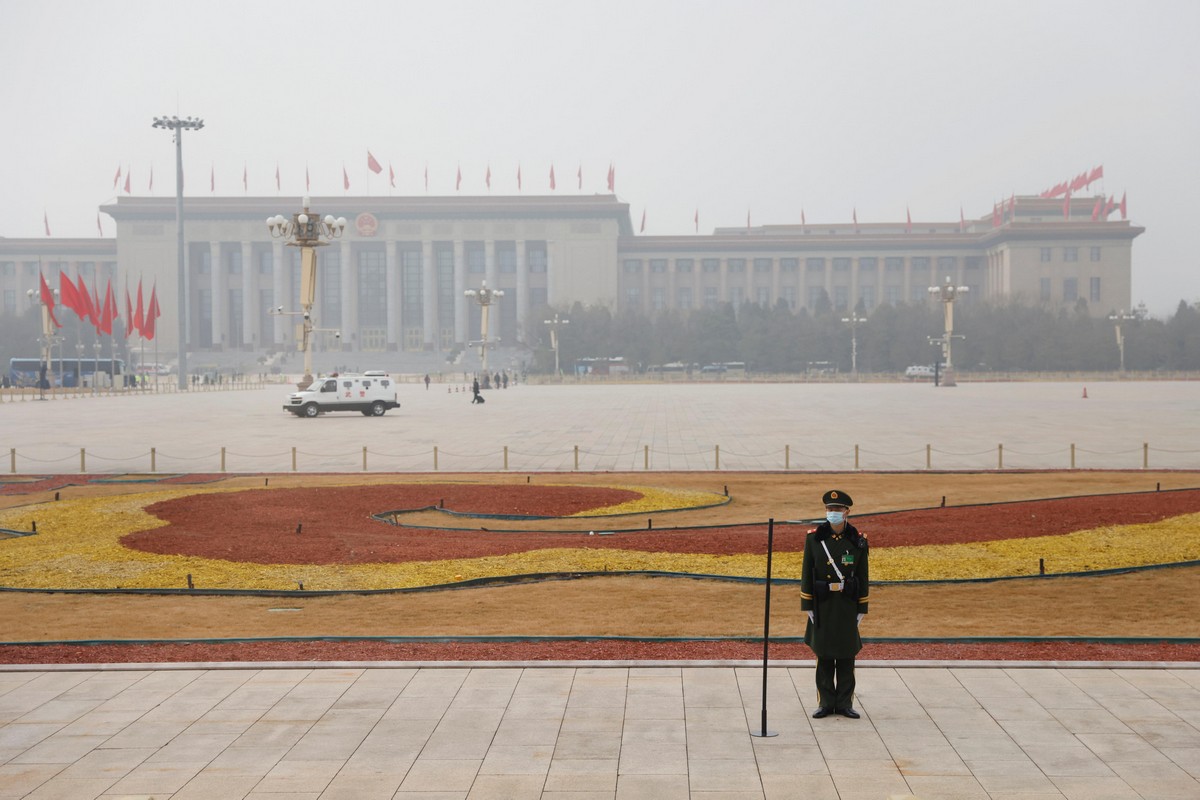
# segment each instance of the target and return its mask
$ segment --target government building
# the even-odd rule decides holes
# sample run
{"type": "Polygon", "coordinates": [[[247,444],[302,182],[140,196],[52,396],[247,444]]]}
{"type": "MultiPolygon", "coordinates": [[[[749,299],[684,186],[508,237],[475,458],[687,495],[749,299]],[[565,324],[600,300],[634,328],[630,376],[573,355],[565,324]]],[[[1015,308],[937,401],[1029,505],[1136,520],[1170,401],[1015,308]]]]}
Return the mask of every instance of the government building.
{"type": "MultiPolygon", "coordinates": [[[[1073,309],[1081,299],[1094,317],[1131,307],[1132,242],[1145,229],[1096,213],[1096,197],[1075,197],[1066,209],[1063,200],[1019,195],[983,217],[943,223],[773,225],[717,228],[711,235],[637,236],[628,205],[613,195],[584,196],[422,197],[313,197],[310,212],[348,219],[344,235],[319,250],[314,318],[319,349],[352,352],[452,352],[480,338],[480,307],[463,292],[483,286],[505,291],[492,307],[489,337],[516,344],[541,334],[524,329],[543,306],[567,309],[576,302],[647,313],[749,303],[839,310],[928,300],[930,286],[947,281],[969,288],[966,304],[1011,299],[1073,309]]],[[[266,219],[300,211],[301,198],[185,198],[185,264],[189,353],[296,348],[300,305],[299,250],[271,237],[266,219]]],[[[22,314],[31,307],[26,291],[38,288],[39,269],[56,289],[59,271],[103,288],[110,278],[124,311],[123,287],[156,286],[162,316],[157,322],[160,357],[169,359],[178,347],[175,198],[121,197],[99,209],[117,223],[115,239],[0,239],[0,315],[22,314]]]]}

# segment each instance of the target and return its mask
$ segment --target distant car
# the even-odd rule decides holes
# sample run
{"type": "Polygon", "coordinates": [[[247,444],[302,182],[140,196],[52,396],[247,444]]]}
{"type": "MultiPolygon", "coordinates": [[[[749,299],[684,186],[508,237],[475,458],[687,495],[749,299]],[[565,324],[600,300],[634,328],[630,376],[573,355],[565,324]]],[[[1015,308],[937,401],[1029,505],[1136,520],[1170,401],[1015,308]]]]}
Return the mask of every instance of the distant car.
{"type": "Polygon", "coordinates": [[[282,409],[301,417],[313,418],[323,413],[334,411],[359,411],[365,416],[383,416],[388,410],[400,407],[395,386],[388,374],[382,371],[369,371],[361,375],[336,374],[319,379],[306,389],[289,395],[282,409]]]}
{"type": "Polygon", "coordinates": [[[926,378],[931,379],[935,377],[935,371],[933,366],[923,365],[913,365],[906,368],[905,373],[905,377],[911,380],[922,379],[926,378]]]}

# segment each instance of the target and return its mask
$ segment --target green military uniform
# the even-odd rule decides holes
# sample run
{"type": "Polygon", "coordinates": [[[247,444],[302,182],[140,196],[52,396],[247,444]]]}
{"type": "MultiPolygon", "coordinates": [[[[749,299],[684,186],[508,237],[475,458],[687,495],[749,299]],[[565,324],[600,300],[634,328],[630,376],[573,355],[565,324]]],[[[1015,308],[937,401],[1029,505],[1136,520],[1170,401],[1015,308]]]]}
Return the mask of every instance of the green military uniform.
{"type": "MultiPolygon", "coordinates": [[[[867,613],[869,596],[868,541],[847,521],[840,533],[828,522],[823,522],[806,540],[802,566],[801,611],[813,611],[813,619],[807,623],[805,639],[817,658],[816,682],[820,709],[841,713],[853,707],[854,679],[854,658],[863,646],[858,628],[858,615],[867,613]]],[[[851,501],[845,493],[830,492],[825,496],[833,495],[836,503],[849,507],[851,501]]]]}

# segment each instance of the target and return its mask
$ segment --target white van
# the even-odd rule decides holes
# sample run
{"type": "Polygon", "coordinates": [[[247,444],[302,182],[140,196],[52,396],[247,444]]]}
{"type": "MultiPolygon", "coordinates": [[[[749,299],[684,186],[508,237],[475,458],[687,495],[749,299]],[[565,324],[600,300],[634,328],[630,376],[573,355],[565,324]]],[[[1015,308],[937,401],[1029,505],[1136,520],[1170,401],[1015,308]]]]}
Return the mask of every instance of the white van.
{"type": "Polygon", "coordinates": [[[365,416],[382,416],[387,410],[400,407],[394,383],[388,374],[382,371],[369,371],[362,374],[334,374],[314,381],[307,389],[290,394],[283,408],[299,417],[315,417],[319,414],[332,411],[359,411],[365,416]]]}

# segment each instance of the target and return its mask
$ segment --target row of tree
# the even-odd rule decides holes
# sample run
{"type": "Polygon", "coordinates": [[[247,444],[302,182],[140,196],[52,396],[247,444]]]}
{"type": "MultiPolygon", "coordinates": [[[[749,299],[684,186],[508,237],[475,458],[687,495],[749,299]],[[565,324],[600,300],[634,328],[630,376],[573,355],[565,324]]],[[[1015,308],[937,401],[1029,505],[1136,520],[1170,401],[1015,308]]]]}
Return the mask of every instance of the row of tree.
{"type": "MultiPolygon", "coordinates": [[[[624,311],[614,314],[604,307],[541,308],[530,315],[527,329],[539,334],[532,369],[552,373],[555,361],[546,320],[556,312],[570,321],[559,329],[560,365],[567,372],[579,358],[623,356],[635,369],[675,362],[700,364],[740,361],[756,372],[800,374],[828,363],[841,372],[850,371],[855,355],[859,372],[902,372],[908,365],[931,364],[940,357],[940,349],[928,340],[942,336],[944,325],[941,303],[883,305],[867,313],[860,307],[856,312],[867,320],[851,325],[850,314],[825,308],[810,314],[805,308],[795,314],[783,303],[767,309],[754,304],[687,311],[667,310],[652,314],[624,311]]],[[[1121,367],[1115,320],[1090,316],[1085,300],[1068,310],[1012,302],[961,304],[955,308],[955,334],[964,337],[953,342],[953,363],[958,370],[999,371],[1109,371],[1121,367]]],[[[1121,322],[1127,371],[1200,370],[1200,307],[1181,301],[1173,316],[1163,320],[1143,316],[1121,322]]]]}

